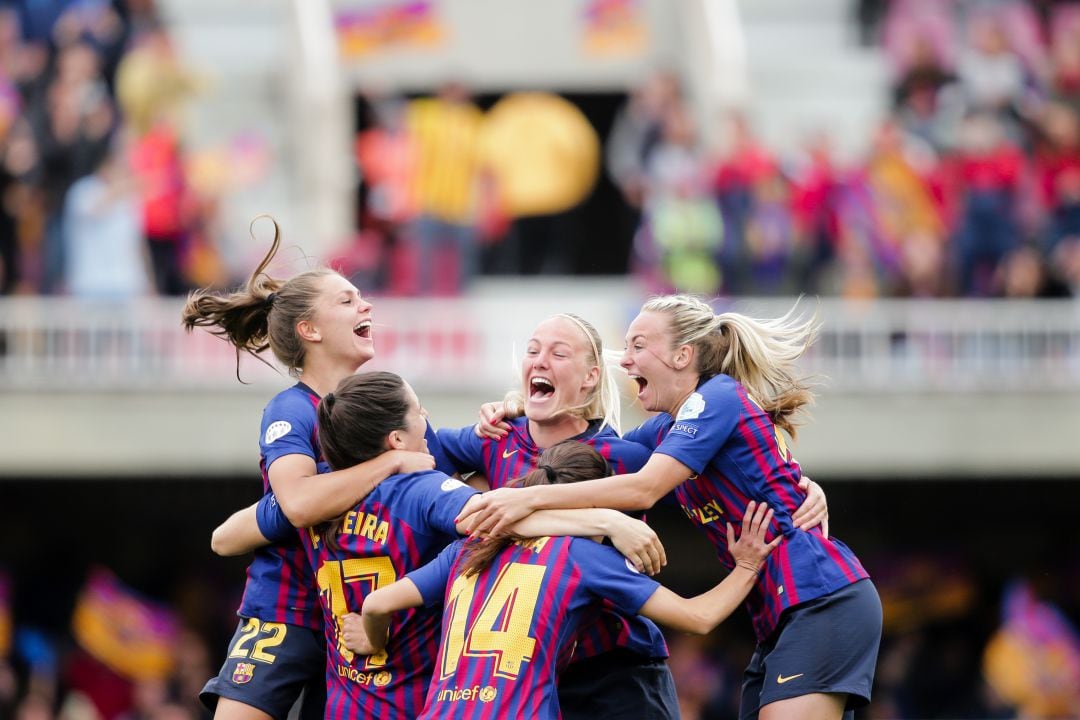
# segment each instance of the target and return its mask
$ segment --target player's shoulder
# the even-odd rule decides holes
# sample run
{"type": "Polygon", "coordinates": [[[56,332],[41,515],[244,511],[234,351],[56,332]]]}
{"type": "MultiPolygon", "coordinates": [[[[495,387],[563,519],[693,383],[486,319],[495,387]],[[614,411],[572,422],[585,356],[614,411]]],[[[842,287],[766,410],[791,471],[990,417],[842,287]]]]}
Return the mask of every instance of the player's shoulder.
{"type": "Polygon", "coordinates": [[[438,470],[426,470],[418,472],[394,475],[381,482],[376,491],[386,499],[397,497],[428,495],[433,493],[450,492],[464,487],[468,487],[465,483],[438,470]]]}
{"type": "Polygon", "coordinates": [[[288,414],[314,417],[316,413],[316,408],[319,400],[318,396],[301,384],[296,384],[276,394],[267,404],[264,411],[264,416],[271,416],[275,414],[288,414]]]}

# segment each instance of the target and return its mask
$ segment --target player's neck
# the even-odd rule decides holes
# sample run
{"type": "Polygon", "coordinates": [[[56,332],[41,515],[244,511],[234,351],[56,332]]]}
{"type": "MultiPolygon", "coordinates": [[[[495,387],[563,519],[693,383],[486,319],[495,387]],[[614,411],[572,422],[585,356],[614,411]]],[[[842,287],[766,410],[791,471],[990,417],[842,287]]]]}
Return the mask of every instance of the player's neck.
{"type": "Polygon", "coordinates": [[[529,420],[528,427],[531,438],[538,448],[545,449],[564,440],[572,438],[586,431],[589,425],[587,420],[567,414],[563,414],[555,418],[551,418],[542,422],[529,420]]]}
{"type": "Polygon", "coordinates": [[[313,361],[307,364],[300,375],[300,380],[321,397],[334,390],[343,379],[355,373],[356,369],[348,366],[338,365],[328,362],[313,361]]]}

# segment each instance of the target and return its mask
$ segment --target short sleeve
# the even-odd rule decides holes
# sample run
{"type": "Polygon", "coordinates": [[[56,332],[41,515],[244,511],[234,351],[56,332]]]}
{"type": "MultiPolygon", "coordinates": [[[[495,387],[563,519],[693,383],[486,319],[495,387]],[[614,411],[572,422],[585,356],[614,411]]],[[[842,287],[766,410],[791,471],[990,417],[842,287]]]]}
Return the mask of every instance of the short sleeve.
{"type": "Polygon", "coordinates": [[[293,389],[280,394],[273,399],[263,412],[260,441],[260,451],[264,461],[264,467],[268,470],[274,461],[287,455],[294,454],[306,455],[316,461],[320,455],[314,445],[317,417],[314,399],[305,393],[293,389]]]}
{"type": "Polygon", "coordinates": [[[612,439],[608,450],[607,457],[614,473],[619,474],[633,473],[642,469],[651,455],[651,450],[640,443],[620,438],[612,439]]]}
{"type": "Polygon", "coordinates": [[[711,379],[699,387],[681,406],[667,434],[655,451],[672,457],[697,473],[702,472],[711,460],[715,457],[734,431],[742,411],[742,404],[734,382],[731,378],[721,375],[711,379]]]}
{"type": "Polygon", "coordinates": [[[614,549],[583,538],[575,538],[571,544],[571,557],[581,570],[582,584],[596,599],[607,599],[625,614],[635,615],[659,587],[659,583],[634,569],[632,563],[614,549]]]}
{"type": "Polygon", "coordinates": [[[280,507],[273,492],[263,496],[257,504],[256,509],[256,517],[259,529],[263,536],[273,544],[279,544],[296,539],[297,530],[290,522],[280,507]]]}
{"type": "Polygon", "coordinates": [[[443,602],[453,566],[463,545],[463,539],[450,544],[432,560],[423,566],[409,573],[405,577],[411,580],[418,589],[423,599],[425,607],[437,605],[443,602]]]}
{"type": "Polygon", "coordinates": [[[654,450],[660,443],[666,433],[666,424],[672,420],[665,412],[647,420],[637,427],[625,433],[623,439],[643,446],[648,450],[654,450]]]}
{"type": "Polygon", "coordinates": [[[455,520],[470,498],[479,492],[458,480],[436,470],[422,473],[417,473],[407,481],[410,485],[405,493],[393,503],[391,511],[415,529],[429,528],[432,532],[453,536],[458,536],[455,520]]]}
{"type": "Polygon", "coordinates": [[[448,475],[452,475],[458,472],[446,454],[439,439],[438,434],[436,430],[429,421],[426,428],[425,435],[425,439],[428,451],[435,459],[435,469],[448,475]]]}
{"type": "MultiPolygon", "coordinates": [[[[484,440],[476,436],[473,425],[458,429],[439,429],[436,433],[440,448],[448,467],[437,465],[437,469],[449,475],[456,473],[479,472],[486,472],[483,460],[483,446],[484,440]]],[[[440,458],[436,455],[437,464],[440,458]]]]}

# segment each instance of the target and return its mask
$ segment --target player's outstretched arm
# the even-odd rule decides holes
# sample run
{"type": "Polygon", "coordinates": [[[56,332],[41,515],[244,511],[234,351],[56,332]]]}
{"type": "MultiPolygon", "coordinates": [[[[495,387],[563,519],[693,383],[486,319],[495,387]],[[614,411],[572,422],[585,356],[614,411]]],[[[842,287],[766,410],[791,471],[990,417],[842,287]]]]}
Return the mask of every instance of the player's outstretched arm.
{"type": "Polygon", "coordinates": [[[519,488],[502,488],[482,495],[471,507],[467,504],[466,509],[471,518],[464,511],[458,520],[466,520],[473,533],[497,535],[504,532],[514,523],[537,510],[563,508],[612,508],[618,510],[646,510],[693,474],[692,470],[671,456],[654,453],[639,472],[580,482],[519,488]]]}
{"type": "Polygon", "coordinates": [[[729,548],[736,561],[736,566],[721,583],[707,592],[690,599],[686,599],[663,587],[658,588],[640,610],[641,615],[680,631],[698,634],[707,634],[730,615],[743,601],[757,582],[758,573],[765,559],[784,537],[780,534],[770,542],[766,542],[766,535],[774,512],[765,505],[750,501],[743,519],[741,536],[736,543],[732,524],[727,525],[729,548]]]}
{"type": "Polygon", "coordinates": [[[272,463],[268,472],[268,478],[285,514],[293,525],[299,528],[310,527],[337,517],[351,509],[375,489],[381,481],[395,474],[432,470],[436,464],[434,458],[426,453],[397,450],[390,450],[372,459],[349,468],[319,475],[314,460],[309,456],[297,453],[283,456],[272,463]]]}
{"type": "Polygon", "coordinates": [[[260,530],[257,520],[257,514],[258,502],[234,513],[213,531],[211,539],[211,548],[213,552],[221,556],[234,556],[246,553],[270,543],[260,530]]]}
{"type": "Polygon", "coordinates": [[[418,588],[409,577],[398,581],[374,591],[365,598],[361,614],[350,613],[343,618],[342,639],[349,650],[361,655],[373,655],[383,650],[386,646],[391,616],[396,612],[423,605],[424,601],[418,588]]]}
{"type": "MultiPolygon", "coordinates": [[[[604,508],[570,509],[544,510],[531,513],[509,525],[507,533],[523,537],[564,536],[583,537],[608,537],[619,551],[632,562],[639,571],[652,575],[658,573],[667,562],[665,550],[656,533],[644,523],[617,511],[604,508]]],[[[459,534],[470,535],[472,512],[469,505],[475,505],[484,495],[476,495],[467,502],[459,516],[456,526],[459,534]]]]}

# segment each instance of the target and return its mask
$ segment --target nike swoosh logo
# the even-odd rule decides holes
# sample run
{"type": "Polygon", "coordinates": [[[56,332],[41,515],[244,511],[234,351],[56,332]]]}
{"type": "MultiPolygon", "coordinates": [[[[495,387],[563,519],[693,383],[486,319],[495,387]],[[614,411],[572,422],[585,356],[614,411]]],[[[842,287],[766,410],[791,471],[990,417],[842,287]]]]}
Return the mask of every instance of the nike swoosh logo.
{"type": "Polygon", "coordinates": [[[789,681],[803,676],[805,673],[800,673],[795,675],[784,677],[780,674],[778,674],[777,679],[777,684],[783,684],[789,681]]]}
{"type": "Polygon", "coordinates": [[[518,452],[517,448],[516,450],[508,451],[504,450],[502,453],[502,459],[506,459],[510,457],[514,454],[518,452]]]}

